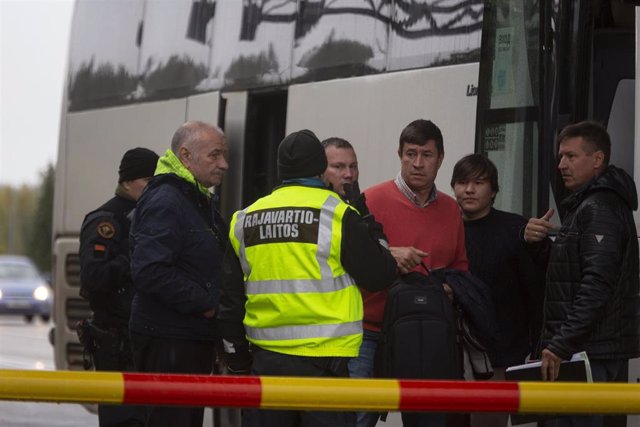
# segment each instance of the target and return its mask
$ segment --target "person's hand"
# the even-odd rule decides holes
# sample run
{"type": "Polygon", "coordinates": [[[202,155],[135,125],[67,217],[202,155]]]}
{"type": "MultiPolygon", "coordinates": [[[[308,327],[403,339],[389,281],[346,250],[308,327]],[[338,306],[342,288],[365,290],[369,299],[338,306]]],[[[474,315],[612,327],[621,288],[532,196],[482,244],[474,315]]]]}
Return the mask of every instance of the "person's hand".
{"type": "Polygon", "coordinates": [[[422,259],[430,254],[414,247],[390,247],[389,249],[392,255],[395,259],[397,263],[400,273],[405,274],[410,271],[422,262],[422,259]]]}
{"type": "Polygon", "coordinates": [[[550,208],[543,217],[539,218],[530,218],[525,228],[524,233],[524,240],[529,243],[537,242],[541,241],[546,238],[549,231],[553,229],[553,225],[548,221],[554,215],[554,209],[550,208]]]}
{"type": "Polygon", "coordinates": [[[545,348],[542,352],[541,363],[541,372],[543,381],[555,381],[558,377],[561,363],[562,359],[549,350],[545,348]]]}
{"type": "Polygon", "coordinates": [[[208,319],[213,318],[215,316],[216,312],[216,310],[212,308],[212,309],[209,310],[203,313],[204,317],[206,317],[208,319]]]}
{"type": "Polygon", "coordinates": [[[354,181],[353,183],[343,183],[344,196],[345,200],[359,212],[362,217],[370,216],[370,212],[366,204],[366,199],[364,193],[360,192],[358,181],[354,181]]]}
{"type": "Polygon", "coordinates": [[[234,353],[224,353],[224,358],[227,365],[227,371],[232,375],[247,375],[250,373],[252,364],[252,356],[248,348],[243,350],[239,350],[234,353]]]}
{"type": "Polygon", "coordinates": [[[353,203],[361,193],[360,192],[359,185],[357,181],[351,183],[347,182],[343,182],[342,185],[344,193],[344,197],[345,201],[353,206],[353,203]]]}
{"type": "Polygon", "coordinates": [[[445,292],[445,293],[450,300],[453,301],[454,296],[453,294],[453,290],[447,283],[443,283],[442,285],[445,292]]]}

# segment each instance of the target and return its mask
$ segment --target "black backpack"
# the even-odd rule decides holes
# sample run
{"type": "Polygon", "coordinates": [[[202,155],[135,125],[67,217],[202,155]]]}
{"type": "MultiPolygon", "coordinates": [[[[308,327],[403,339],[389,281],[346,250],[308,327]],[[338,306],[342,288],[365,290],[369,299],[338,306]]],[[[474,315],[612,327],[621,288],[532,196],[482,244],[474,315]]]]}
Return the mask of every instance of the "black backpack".
{"type": "Polygon", "coordinates": [[[427,276],[416,271],[400,276],[389,290],[384,313],[382,329],[376,357],[376,375],[385,378],[452,379],[462,379],[461,348],[458,342],[456,310],[443,289],[443,277],[435,271],[427,276]]]}

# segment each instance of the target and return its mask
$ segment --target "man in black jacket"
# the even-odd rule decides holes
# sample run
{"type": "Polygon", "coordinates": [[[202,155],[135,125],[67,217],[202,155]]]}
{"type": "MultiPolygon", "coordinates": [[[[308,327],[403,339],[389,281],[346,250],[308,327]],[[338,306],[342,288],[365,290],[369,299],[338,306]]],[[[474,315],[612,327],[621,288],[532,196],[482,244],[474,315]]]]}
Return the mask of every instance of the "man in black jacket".
{"type": "MultiPolygon", "coordinates": [[[[465,244],[471,273],[484,282],[490,291],[497,322],[497,332],[492,346],[485,342],[495,374],[491,380],[504,381],[506,367],[524,363],[527,356],[533,352],[539,338],[542,319],[542,307],[544,294],[546,258],[537,264],[528,247],[519,236],[528,219],[516,214],[496,209],[493,205],[499,189],[497,168],[490,159],[481,154],[470,154],[459,160],[454,167],[451,185],[462,213],[465,231],[465,244]]],[[[471,418],[471,427],[488,426],[492,427],[507,426],[509,413],[472,413],[471,418]]],[[[545,239],[539,245],[548,245],[549,240],[545,239]]]]}
{"type": "MultiPolygon", "coordinates": [[[[209,188],[220,184],[227,169],[227,144],[222,131],[206,122],[186,122],[174,134],[170,148],[159,160],[155,175],[139,201],[132,223],[130,236],[131,250],[131,270],[136,291],[129,325],[136,370],[143,372],[198,374],[211,374],[213,366],[215,343],[218,339],[220,325],[217,321],[224,273],[223,262],[225,251],[229,249],[226,225],[215,208],[216,197],[210,193],[209,188]]],[[[145,426],[201,426],[203,421],[203,407],[148,407],[145,426]]],[[[238,286],[242,288],[241,277],[238,286]]]]}
{"type": "MultiPolygon", "coordinates": [[[[566,188],[574,192],[561,204],[567,210],[560,231],[551,249],[547,273],[542,342],[542,378],[551,381],[557,379],[562,360],[568,360],[575,352],[586,351],[590,361],[594,382],[611,382],[624,375],[629,359],[640,355],[640,314],[638,247],[637,232],[632,213],[638,206],[636,187],[632,179],[625,171],[609,164],[611,145],[608,133],[601,125],[591,122],[581,122],[567,127],[559,134],[559,169],[566,188]]],[[[540,241],[551,229],[550,211],[541,219],[529,219],[524,236],[528,242],[540,241]]],[[[603,416],[561,418],[560,425],[587,426],[602,426],[603,416]]]]}
{"type": "MultiPolygon", "coordinates": [[[[127,327],[129,319],[133,290],[129,262],[129,245],[128,241],[131,211],[135,208],[136,202],[154,173],[158,158],[157,154],[145,148],[134,148],[124,154],[119,167],[119,178],[115,196],[100,207],[86,216],[81,229],[80,240],[81,284],[80,295],[89,301],[93,314],[93,319],[85,324],[87,336],[83,341],[87,343],[96,369],[102,371],[133,371],[133,364],[127,327]]],[[[129,406],[99,405],[99,426],[125,426],[143,425],[143,414],[139,408],[129,406]]]]}

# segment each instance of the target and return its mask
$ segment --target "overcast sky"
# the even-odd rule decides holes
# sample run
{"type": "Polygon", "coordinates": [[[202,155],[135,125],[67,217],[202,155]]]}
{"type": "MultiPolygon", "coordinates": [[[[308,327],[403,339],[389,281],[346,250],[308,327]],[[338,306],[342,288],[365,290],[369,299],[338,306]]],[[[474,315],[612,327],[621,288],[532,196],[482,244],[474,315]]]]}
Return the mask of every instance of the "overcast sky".
{"type": "Polygon", "coordinates": [[[56,162],[60,118],[73,0],[0,0],[0,185],[20,186],[24,184],[35,185],[40,182],[40,175],[46,168],[48,164],[56,162]]]}

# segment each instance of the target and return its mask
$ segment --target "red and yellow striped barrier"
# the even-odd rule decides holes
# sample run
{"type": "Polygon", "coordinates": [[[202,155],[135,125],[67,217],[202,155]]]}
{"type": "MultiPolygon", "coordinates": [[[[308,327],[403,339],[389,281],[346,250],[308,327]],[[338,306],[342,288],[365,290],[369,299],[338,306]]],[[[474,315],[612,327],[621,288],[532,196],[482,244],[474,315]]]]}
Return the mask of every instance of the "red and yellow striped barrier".
{"type": "Polygon", "coordinates": [[[288,377],[210,376],[103,372],[0,370],[0,400],[44,401],[59,402],[237,407],[272,409],[399,411],[493,412],[530,413],[617,413],[640,414],[640,384],[584,383],[487,382],[312,378],[288,377]]]}

